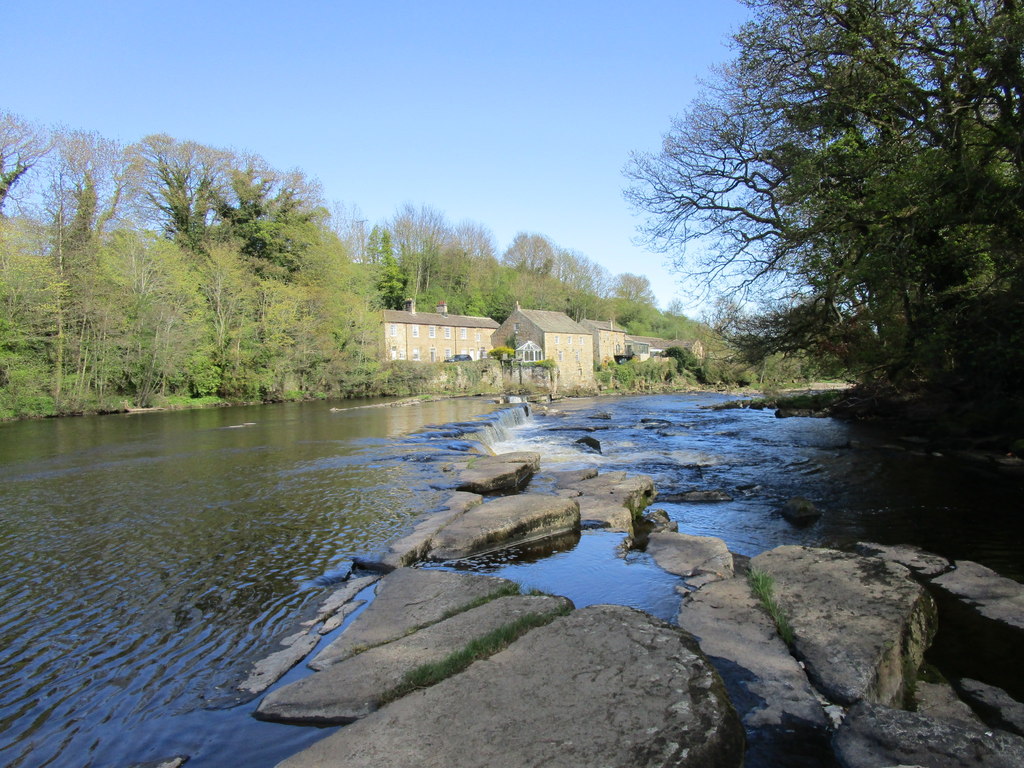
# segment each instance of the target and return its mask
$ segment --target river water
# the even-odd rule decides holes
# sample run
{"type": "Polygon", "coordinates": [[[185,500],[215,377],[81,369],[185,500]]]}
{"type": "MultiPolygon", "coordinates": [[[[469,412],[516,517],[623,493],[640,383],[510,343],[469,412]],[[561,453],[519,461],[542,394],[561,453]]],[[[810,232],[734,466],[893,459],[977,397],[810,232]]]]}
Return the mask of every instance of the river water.
{"type": "MultiPolygon", "coordinates": [[[[686,395],[564,401],[520,424],[522,412],[470,398],[402,407],[331,410],[328,404],[312,403],[0,424],[0,764],[15,766],[124,766],[179,754],[191,756],[190,766],[271,766],[330,730],[264,723],[250,717],[256,703],[234,695],[237,681],[326,596],[350,559],[379,550],[407,529],[416,514],[441,502],[439,462],[479,447],[539,450],[548,469],[624,469],[652,474],[661,495],[691,490],[723,490],[734,500],[720,503],[659,503],[686,533],[721,536],[739,554],[753,555],[779,544],[844,545],[857,540],[915,544],[948,557],[974,559],[1018,580],[1024,579],[1024,518],[1020,515],[1021,483],[914,450],[914,443],[827,419],[777,419],[768,411],[707,409],[720,395],[686,395]],[[809,497],[825,512],[820,522],[794,529],[776,513],[782,502],[796,495],[809,497]],[[601,441],[600,455],[575,442],[585,435],[601,441]]],[[[623,534],[588,530],[550,545],[446,565],[510,577],[524,585],[568,596],[579,606],[603,602],[632,605],[671,621],[679,607],[678,579],[659,570],[644,552],[623,549],[623,534]]],[[[307,674],[300,666],[282,682],[307,674]]]]}

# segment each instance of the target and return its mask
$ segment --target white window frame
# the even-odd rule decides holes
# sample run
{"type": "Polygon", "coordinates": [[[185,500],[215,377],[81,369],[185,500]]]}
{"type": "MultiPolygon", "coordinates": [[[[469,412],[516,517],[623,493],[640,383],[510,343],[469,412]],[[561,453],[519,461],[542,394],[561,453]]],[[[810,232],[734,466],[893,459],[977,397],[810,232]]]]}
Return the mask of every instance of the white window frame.
{"type": "Polygon", "coordinates": [[[419,338],[420,334],[420,326],[418,325],[413,325],[412,328],[412,337],[415,338],[419,338]]]}
{"type": "Polygon", "coordinates": [[[392,337],[396,337],[397,335],[397,324],[393,323],[391,324],[390,325],[390,336],[392,337]]]}
{"type": "Polygon", "coordinates": [[[428,337],[431,338],[435,338],[436,336],[436,326],[431,325],[429,326],[428,327],[428,337]]]}
{"type": "Polygon", "coordinates": [[[446,339],[450,339],[452,338],[451,327],[445,325],[444,330],[444,338],[446,339]]]}
{"type": "Polygon", "coordinates": [[[459,335],[460,340],[466,340],[468,337],[468,329],[466,328],[461,328],[459,329],[460,333],[460,337],[459,335]]]}
{"type": "Polygon", "coordinates": [[[420,361],[420,349],[416,346],[412,351],[412,361],[420,361]]]}

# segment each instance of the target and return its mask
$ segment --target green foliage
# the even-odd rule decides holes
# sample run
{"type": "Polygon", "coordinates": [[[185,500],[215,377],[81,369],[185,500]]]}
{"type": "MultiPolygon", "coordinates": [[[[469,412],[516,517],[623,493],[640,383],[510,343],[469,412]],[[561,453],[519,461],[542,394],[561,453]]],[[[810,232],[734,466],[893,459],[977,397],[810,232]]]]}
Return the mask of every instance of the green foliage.
{"type": "Polygon", "coordinates": [[[759,601],[775,624],[779,635],[787,645],[792,646],[794,639],[794,632],[784,611],[777,601],[774,594],[774,581],[770,575],[765,572],[752,568],[748,573],[748,583],[754,595],[759,601]]]}
{"type": "Polygon", "coordinates": [[[679,251],[689,242],[711,242],[706,261],[682,263],[693,277],[714,277],[745,288],[760,287],[768,297],[757,316],[732,329],[749,358],[802,352],[862,376],[908,386],[918,381],[1007,398],[1024,394],[1024,276],[1019,255],[1024,226],[1024,115],[1015,96],[1023,90],[1024,8],[1016,3],[951,0],[902,2],[756,0],[754,17],[736,36],[738,56],[714,87],[674,125],[659,156],[637,155],[630,169],[632,202],[651,214],[646,231],[654,244],[679,251]]]}
{"type": "Polygon", "coordinates": [[[488,352],[489,357],[500,360],[504,357],[512,360],[515,356],[515,351],[512,347],[504,346],[497,346],[488,352]]]}

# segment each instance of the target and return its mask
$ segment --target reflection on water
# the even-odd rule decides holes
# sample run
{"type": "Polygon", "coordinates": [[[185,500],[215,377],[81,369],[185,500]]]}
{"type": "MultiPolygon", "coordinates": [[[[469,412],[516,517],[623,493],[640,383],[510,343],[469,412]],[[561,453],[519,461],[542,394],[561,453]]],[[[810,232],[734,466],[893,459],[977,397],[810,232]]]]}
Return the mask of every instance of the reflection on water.
{"type": "Polygon", "coordinates": [[[115,766],[182,753],[194,755],[192,765],[236,764],[240,739],[268,765],[319,735],[313,731],[254,723],[245,713],[212,715],[203,708],[223,702],[252,659],[264,655],[324,593],[316,579],[354,555],[375,551],[403,530],[411,512],[435,505],[441,494],[428,488],[426,470],[392,446],[399,437],[426,424],[464,420],[492,408],[478,400],[454,400],[400,408],[372,408],[331,412],[326,404],[301,404],[0,424],[0,667],[0,765],[115,766]],[[218,759],[216,740],[235,745],[218,759]]]}
{"type": "MultiPolygon", "coordinates": [[[[0,765],[121,766],[176,754],[192,755],[190,766],[270,766],[324,735],[324,731],[255,721],[252,702],[236,705],[232,685],[332,589],[323,580],[351,557],[374,552],[407,529],[413,513],[437,505],[443,493],[431,488],[442,462],[489,443],[498,450],[537,449],[546,469],[623,469],[651,474],[662,495],[695,490],[724,490],[733,500],[719,503],[657,503],[688,533],[719,536],[737,553],[753,555],[780,544],[840,545],[860,539],[917,545],[952,558],[974,559],[1016,579],[1024,578],[1024,521],[1019,517],[1020,482],[979,474],[946,458],[894,450],[870,430],[824,419],[777,419],[765,411],[703,409],[722,397],[699,395],[567,401],[509,433],[487,423],[469,436],[461,423],[494,407],[479,400],[454,400],[401,408],[373,408],[333,412],[323,403],[0,424],[0,723],[0,765]],[[810,497],[825,514],[808,528],[793,528],[776,513],[786,498],[810,497]],[[600,441],[601,454],[586,449],[575,441],[586,434],[600,441]]],[[[623,534],[586,530],[582,535],[463,562],[458,567],[512,578],[525,586],[568,596],[579,606],[608,602],[632,605],[671,621],[679,607],[678,579],[661,571],[644,552],[623,548],[623,534]]]]}

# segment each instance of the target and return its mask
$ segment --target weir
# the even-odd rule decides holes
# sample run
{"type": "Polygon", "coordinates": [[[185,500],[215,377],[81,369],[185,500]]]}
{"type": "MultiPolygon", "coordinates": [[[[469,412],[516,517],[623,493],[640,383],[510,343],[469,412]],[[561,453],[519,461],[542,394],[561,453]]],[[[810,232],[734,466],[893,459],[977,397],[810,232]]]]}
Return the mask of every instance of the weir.
{"type": "Polygon", "coordinates": [[[530,419],[530,407],[528,403],[522,403],[499,409],[470,420],[450,423],[442,425],[430,425],[408,436],[403,442],[407,443],[435,445],[439,450],[446,451],[470,452],[477,451],[490,454],[498,443],[509,439],[514,428],[524,424],[530,419]]]}

